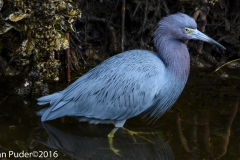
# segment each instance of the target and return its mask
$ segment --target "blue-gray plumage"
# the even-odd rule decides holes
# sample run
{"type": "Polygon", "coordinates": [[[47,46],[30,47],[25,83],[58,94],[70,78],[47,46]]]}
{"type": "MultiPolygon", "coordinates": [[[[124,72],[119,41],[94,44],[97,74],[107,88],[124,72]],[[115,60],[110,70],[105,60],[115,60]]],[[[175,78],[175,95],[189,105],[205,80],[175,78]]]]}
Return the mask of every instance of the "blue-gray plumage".
{"type": "Polygon", "coordinates": [[[177,13],[164,18],[159,22],[158,27],[155,32],[154,43],[158,53],[146,50],[132,50],[121,53],[106,60],[91,70],[65,89],[63,91],[39,98],[37,103],[40,105],[50,103],[51,106],[38,112],[41,117],[41,121],[46,121],[58,118],[64,116],[72,116],[76,117],[81,121],[87,121],[91,123],[114,123],[116,127],[122,127],[127,119],[138,115],[142,113],[156,119],[166,112],[175,102],[181,93],[187,81],[190,67],[190,60],[187,47],[183,42],[184,40],[197,39],[213,43],[225,49],[222,45],[200,32],[196,29],[197,25],[194,20],[185,14],[177,13]]]}

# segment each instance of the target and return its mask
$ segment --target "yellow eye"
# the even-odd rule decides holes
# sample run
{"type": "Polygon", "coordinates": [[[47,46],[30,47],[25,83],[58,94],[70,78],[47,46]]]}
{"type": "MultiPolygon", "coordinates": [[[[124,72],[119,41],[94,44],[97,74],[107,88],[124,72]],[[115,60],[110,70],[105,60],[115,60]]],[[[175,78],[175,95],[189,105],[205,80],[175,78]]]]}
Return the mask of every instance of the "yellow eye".
{"type": "Polygon", "coordinates": [[[189,28],[184,28],[184,32],[187,34],[189,34],[191,31],[191,29],[189,28]]]}

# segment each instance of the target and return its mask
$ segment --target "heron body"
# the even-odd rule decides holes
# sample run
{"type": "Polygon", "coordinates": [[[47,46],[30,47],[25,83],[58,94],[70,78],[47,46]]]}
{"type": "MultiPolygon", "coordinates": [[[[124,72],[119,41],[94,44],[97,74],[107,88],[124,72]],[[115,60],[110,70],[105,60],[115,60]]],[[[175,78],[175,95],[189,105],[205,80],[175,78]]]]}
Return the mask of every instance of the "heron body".
{"type": "Polygon", "coordinates": [[[37,114],[41,116],[41,121],[46,121],[65,116],[72,116],[78,118],[79,121],[87,121],[90,123],[114,123],[116,127],[122,127],[127,119],[138,115],[142,113],[156,119],[163,114],[174,104],[181,93],[187,81],[190,68],[190,60],[187,46],[181,41],[192,39],[198,39],[214,43],[223,48],[219,43],[201,33],[197,30],[197,26],[194,20],[185,14],[177,13],[164,18],[159,22],[158,27],[155,32],[154,43],[158,53],[146,50],[132,50],[121,53],[106,60],[81,77],[65,89],[63,91],[39,98],[37,103],[40,105],[50,103],[50,107],[40,110],[37,114]]]}

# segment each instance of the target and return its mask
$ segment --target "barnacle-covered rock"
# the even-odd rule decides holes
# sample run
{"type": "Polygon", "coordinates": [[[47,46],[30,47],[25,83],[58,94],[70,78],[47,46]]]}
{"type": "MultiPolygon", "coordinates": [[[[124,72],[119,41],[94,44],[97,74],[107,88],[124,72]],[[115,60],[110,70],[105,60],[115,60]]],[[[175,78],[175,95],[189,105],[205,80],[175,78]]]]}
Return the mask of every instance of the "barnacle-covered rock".
{"type": "Polygon", "coordinates": [[[5,22],[5,23],[0,22],[0,34],[3,34],[7,32],[11,29],[15,27],[14,26],[10,24],[5,22]]]}
{"type": "MultiPolygon", "coordinates": [[[[59,80],[59,70],[60,62],[54,59],[55,52],[69,48],[69,42],[66,36],[67,32],[73,31],[72,22],[81,16],[81,12],[74,3],[70,0],[15,0],[8,3],[13,3],[14,11],[8,15],[5,19],[0,20],[3,23],[0,28],[0,35],[5,33],[12,28],[14,28],[19,31],[23,32],[26,38],[18,48],[13,56],[20,59],[18,65],[30,67],[30,69],[37,68],[39,71],[39,78],[37,78],[39,81],[44,80],[52,80],[56,81],[59,80]],[[6,22],[10,20],[11,24],[6,22]]],[[[18,91],[22,91],[26,94],[31,87],[23,87],[18,91]]],[[[0,10],[2,2],[4,1],[0,0],[0,10]]],[[[32,85],[29,81],[30,86],[32,85]]],[[[25,79],[31,78],[29,77],[25,79]]]]}
{"type": "Polygon", "coordinates": [[[81,12],[74,4],[71,0],[61,1],[63,0],[31,0],[33,1],[25,0],[14,0],[14,7],[19,10],[9,14],[8,19],[16,23],[16,25],[7,25],[10,27],[2,27],[0,31],[2,34],[6,32],[12,28],[21,28],[21,30],[27,34],[27,38],[16,51],[17,57],[23,62],[22,65],[29,64],[30,61],[35,60],[34,64],[45,61],[50,58],[54,56],[55,51],[63,50],[69,48],[69,43],[66,37],[64,32],[67,32],[73,30],[72,23],[75,19],[81,16],[81,12]],[[24,25],[22,20],[26,20],[24,25]],[[20,21],[21,19],[21,23],[17,23],[20,21]]]}
{"type": "Polygon", "coordinates": [[[34,94],[41,92],[43,94],[41,95],[46,95],[50,92],[49,91],[47,83],[42,83],[44,82],[40,80],[34,81],[30,80],[30,78],[26,78],[22,84],[20,88],[16,89],[15,91],[18,95],[22,95],[23,96],[31,94],[31,93],[34,94]]]}
{"type": "Polygon", "coordinates": [[[37,64],[37,67],[40,72],[40,76],[44,79],[46,80],[51,79],[55,80],[53,81],[58,81],[59,79],[58,75],[59,73],[59,66],[62,64],[57,60],[54,59],[46,62],[41,62],[37,64]]]}
{"type": "Polygon", "coordinates": [[[17,50],[17,52],[32,51],[33,50],[35,46],[35,42],[34,39],[26,39],[28,40],[24,40],[21,45],[17,50]]]}
{"type": "Polygon", "coordinates": [[[9,15],[9,20],[14,21],[12,22],[16,22],[25,18],[31,15],[29,14],[28,14],[20,12],[15,12],[9,15]]]}
{"type": "Polygon", "coordinates": [[[218,0],[209,0],[209,2],[208,3],[212,5],[215,5],[216,2],[217,4],[218,0]]]}

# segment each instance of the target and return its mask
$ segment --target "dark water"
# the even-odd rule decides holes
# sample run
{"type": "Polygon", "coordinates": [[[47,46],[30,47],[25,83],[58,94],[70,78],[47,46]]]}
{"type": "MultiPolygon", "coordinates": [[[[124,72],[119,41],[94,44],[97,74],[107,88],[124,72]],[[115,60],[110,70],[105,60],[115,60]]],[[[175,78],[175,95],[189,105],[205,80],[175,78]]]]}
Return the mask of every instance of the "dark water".
{"type": "MultiPolygon", "coordinates": [[[[5,159],[23,159],[39,159],[34,156],[43,156],[40,159],[67,159],[135,159],[158,159],[169,160],[173,159],[186,160],[209,160],[213,159],[228,160],[235,160],[240,159],[240,115],[238,109],[240,86],[239,80],[240,78],[239,70],[232,70],[226,71],[230,77],[221,79],[221,74],[214,73],[210,75],[212,70],[198,69],[192,69],[187,85],[177,103],[162,117],[154,124],[150,124],[138,117],[128,120],[124,127],[128,130],[119,129],[116,133],[111,146],[109,144],[108,134],[112,131],[114,125],[92,125],[85,123],[78,123],[74,119],[69,117],[56,120],[46,123],[40,123],[40,118],[35,115],[36,111],[40,109],[36,104],[36,100],[20,97],[10,93],[14,88],[8,86],[15,80],[1,81],[0,92],[0,158],[5,159]],[[22,153],[29,154],[28,158],[22,153]]],[[[64,85],[59,84],[58,89],[64,88],[64,85]]]]}

